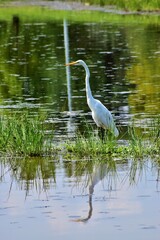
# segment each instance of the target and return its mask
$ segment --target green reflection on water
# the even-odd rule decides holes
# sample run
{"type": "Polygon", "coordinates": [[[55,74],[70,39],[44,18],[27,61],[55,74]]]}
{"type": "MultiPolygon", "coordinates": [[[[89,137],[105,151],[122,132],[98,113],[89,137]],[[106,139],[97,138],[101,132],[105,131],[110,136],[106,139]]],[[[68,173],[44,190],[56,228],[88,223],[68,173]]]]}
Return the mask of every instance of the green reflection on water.
{"type": "MultiPolygon", "coordinates": [[[[159,92],[159,47],[158,30],[156,25],[135,25],[130,23],[130,25],[124,25],[121,21],[118,25],[110,22],[96,23],[83,23],[71,22],[69,26],[70,56],[74,60],[80,57],[84,59],[90,67],[91,73],[91,85],[94,95],[98,96],[106,104],[108,108],[116,113],[123,115],[124,108],[128,105],[129,109],[125,114],[135,114],[143,115],[142,117],[159,113],[159,104],[160,99],[159,92]]],[[[29,108],[35,111],[40,108],[51,113],[67,111],[67,99],[66,80],[64,64],[64,42],[62,21],[56,22],[54,21],[38,23],[34,22],[25,22],[21,21],[21,17],[17,17],[11,22],[1,22],[0,45],[0,74],[1,78],[0,87],[0,93],[1,112],[5,113],[6,109],[11,109],[21,110],[25,107],[29,108]]],[[[86,102],[82,69],[72,70],[72,83],[73,110],[82,110],[88,113],[88,108],[86,102]]]]}
{"type": "Polygon", "coordinates": [[[122,159],[120,160],[110,157],[106,157],[106,159],[78,160],[75,159],[70,161],[62,158],[63,162],[59,160],[59,157],[47,157],[39,158],[41,157],[29,158],[7,158],[1,157],[0,161],[1,173],[0,178],[2,182],[5,180],[6,175],[10,174],[11,182],[16,182],[20,188],[26,190],[26,197],[33,188],[38,192],[46,191],[56,186],[57,179],[59,176],[58,169],[64,169],[63,178],[65,177],[74,181],[74,185],[79,187],[85,191],[88,189],[88,194],[93,194],[94,188],[99,181],[105,182],[105,187],[108,191],[112,191],[115,186],[117,181],[121,181],[122,183],[126,181],[132,185],[136,184],[146,175],[147,177],[147,171],[153,171],[155,176],[156,176],[155,181],[159,182],[159,173],[160,161],[152,161],[152,163],[148,160],[143,159],[139,160],[122,159]],[[123,178],[120,177],[121,173],[123,173],[123,178]]]}

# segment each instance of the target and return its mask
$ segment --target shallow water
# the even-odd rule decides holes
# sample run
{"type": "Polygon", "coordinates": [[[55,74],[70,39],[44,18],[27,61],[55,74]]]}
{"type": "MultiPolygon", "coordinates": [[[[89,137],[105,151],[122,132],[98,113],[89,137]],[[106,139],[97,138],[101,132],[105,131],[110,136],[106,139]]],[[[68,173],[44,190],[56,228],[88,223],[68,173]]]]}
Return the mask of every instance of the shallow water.
{"type": "MultiPolygon", "coordinates": [[[[138,159],[135,166],[129,158],[120,163],[117,159],[110,159],[94,161],[72,159],[68,162],[59,155],[55,158],[11,159],[1,158],[0,171],[1,175],[0,180],[0,202],[1,238],[6,239],[63,239],[80,239],[88,237],[94,239],[118,239],[151,239],[158,240],[160,231],[159,209],[159,166],[154,165],[148,158],[141,163],[138,159]]],[[[71,72],[71,83],[67,85],[65,62],[64,22],[23,22],[15,16],[12,23],[6,22],[0,22],[0,115],[6,115],[26,111],[33,115],[39,114],[47,116],[46,124],[55,129],[55,139],[60,141],[66,138],[75,136],[78,130],[84,131],[86,123],[94,124],[86,102],[84,78],[84,70],[80,67],[72,67],[71,72]]],[[[92,23],[86,22],[82,23],[68,22],[67,26],[69,45],[69,60],[84,59],[91,70],[91,86],[94,96],[101,100],[112,112],[120,131],[120,138],[123,142],[126,126],[134,120],[138,127],[144,127],[145,123],[160,113],[160,73],[159,69],[160,59],[160,48],[159,27],[152,25],[114,24],[110,22],[92,23]]]]}
{"type": "MultiPolygon", "coordinates": [[[[1,237],[4,239],[45,239],[55,239],[80,239],[88,237],[92,237],[92,239],[106,239],[106,235],[111,239],[122,239],[126,238],[135,239],[150,239],[154,236],[154,240],[158,240],[160,231],[159,206],[159,182],[157,182],[157,172],[156,167],[152,166],[150,162],[146,161],[142,170],[139,165],[135,176],[132,172],[132,162],[127,162],[123,164],[116,163],[116,168],[113,170],[107,161],[96,163],[91,162],[84,165],[84,162],[68,161],[61,159],[58,161],[48,160],[54,166],[55,171],[46,178],[41,178],[39,167],[44,164],[37,166],[37,178],[30,177],[21,175],[21,168],[8,171],[7,167],[2,170],[3,176],[1,180],[0,211],[1,227],[1,237]]],[[[49,164],[47,159],[44,159],[45,164],[49,164]]],[[[45,169],[41,168],[42,173],[45,169]]]]}

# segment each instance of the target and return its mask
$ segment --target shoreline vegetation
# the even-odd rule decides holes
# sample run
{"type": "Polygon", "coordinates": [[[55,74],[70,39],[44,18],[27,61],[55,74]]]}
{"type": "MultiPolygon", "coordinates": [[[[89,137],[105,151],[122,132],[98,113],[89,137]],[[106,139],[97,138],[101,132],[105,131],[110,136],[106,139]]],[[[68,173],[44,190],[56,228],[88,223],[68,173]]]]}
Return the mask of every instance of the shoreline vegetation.
{"type": "Polygon", "coordinates": [[[15,1],[11,2],[7,0],[0,3],[0,21],[4,21],[13,22],[14,18],[18,19],[22,22],[42,22],[61,21],[65,19],[71,22],[94,22],[98,23],[107,22],[111,22],[114,24],[145,24],[143,25],[149,24],[160,25],[160,9],[138,11],[132,10],[121,9],[114,6],[109,6],[91,5],[87,3],[63,1],[32,1],[34,2],[28,1],[15,1]]]}
{"type": "Polygon", "coordinates": [[[73,1],[75,0],[69,1],[40,1],[34,0],[36,1],[22,0],[14,1],[6,0],[2,0],[0,6],[6,6],[10,7],[17,6],[15,7],[22,6],[38,6],[51,8],[57,10],[96,10],[106,12],[110,12],[118,14],[141,14],[148,13],[146,14],[155,13],[160,14],[160,2],[156,0],[134,0],[130,1],[124,0],[85,0],[73,1]]]}
{"type": "Polygon", "coordinates": [[[102,159],[107,156],[111,156],[114,158],[131,158],[135,159],[142,158],[156,158],[160,153],[160,130],[160,119],[156,118],[143,129],[143,132],[138,130],[134,125],[128,128],[127,133],[126,131],[127,139],[125,142],[120,139],[116,139],[111,136],[106,135],[106,139],[102,141],[96,132],[91,127],[86,125],[87,132],[87,136],[77,133],[75,140],[68,140],[64,142],[57,146],[54,142],[54,130],[47,130],[47,122],[44,118],[37,116],[33,116],[31,117],[27,114],[16,114],[11,117],[0,117],[0,156],[4,155],[12,157],[16,156],[37,157],[41,157],[52,156],[56,154],[62,154],[65,158],[70,159],[77,157],[77,158],[86,159],[100,158],[102,159]]]}

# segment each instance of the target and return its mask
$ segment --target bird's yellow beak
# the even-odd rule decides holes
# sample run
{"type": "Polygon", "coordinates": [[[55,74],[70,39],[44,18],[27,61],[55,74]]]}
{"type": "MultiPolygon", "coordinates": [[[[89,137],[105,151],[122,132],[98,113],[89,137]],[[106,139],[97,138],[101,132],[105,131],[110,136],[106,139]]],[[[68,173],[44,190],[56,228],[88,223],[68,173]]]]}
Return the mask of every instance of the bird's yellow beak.
{"type": "Polygon", "coordinates": [[[65,64],[65,66],[68,66],[76,64],[76,61],[73,62],[65,64]]]}

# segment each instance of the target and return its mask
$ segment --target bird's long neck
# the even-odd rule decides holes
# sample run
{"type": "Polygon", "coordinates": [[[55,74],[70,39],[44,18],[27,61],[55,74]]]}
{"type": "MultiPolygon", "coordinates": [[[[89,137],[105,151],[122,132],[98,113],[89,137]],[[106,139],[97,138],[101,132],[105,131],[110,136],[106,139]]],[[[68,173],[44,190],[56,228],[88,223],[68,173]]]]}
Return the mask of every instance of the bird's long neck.
{"type": "Polygon", "coordinates": [[[90,86],[89,80],[90,76],[90,72],[88,67],[84,62],[83,65],[85,69],[86,73],[85,82],[86,86],[86,90],[87,102],[90,108],[92,109],[92,103],[94,100],[94,98],[93,98],[90,86]]]}

